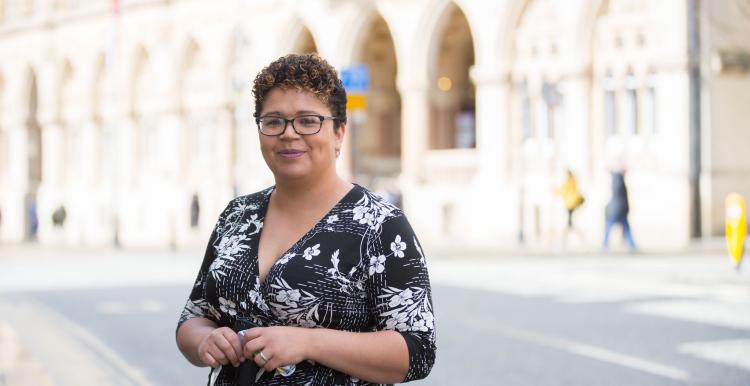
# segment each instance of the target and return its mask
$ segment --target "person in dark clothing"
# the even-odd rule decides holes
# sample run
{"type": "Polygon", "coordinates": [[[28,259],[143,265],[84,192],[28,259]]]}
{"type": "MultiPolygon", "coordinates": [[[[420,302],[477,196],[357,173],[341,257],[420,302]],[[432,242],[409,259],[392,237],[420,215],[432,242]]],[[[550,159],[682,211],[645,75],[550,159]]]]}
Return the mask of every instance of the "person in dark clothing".
{"type": "Polygon", "coordinates": [[[612,193],[611,198],[606,207],[605,213],[606,219],[603,246],[604,251],[608,249],[609,234],[614,225],[618,224],[622,226],[623,232],[623,239],[629,251],[633,253],[636,249],[633,239],[630,226],[628,219],[629,205],[626,186],[624,176],[624,170],[616,170],[611,173],[612,179],[612,193]]]}
{"type": "Polygon", "coordinates": [[[55,227],[59,227],[60,228],[64,227],[65,222],[67,217],[67,213],[65,208],[62,204],[53,212],[52,217],[52,222],[55,227]]]}
{"type": "Polygon", "coordinates": [[[197,194],[193,194],[191,199],[190,210],[190,222],[191,228],[196,228],[199,224],[200,208],[199,199],[197,194]]]}

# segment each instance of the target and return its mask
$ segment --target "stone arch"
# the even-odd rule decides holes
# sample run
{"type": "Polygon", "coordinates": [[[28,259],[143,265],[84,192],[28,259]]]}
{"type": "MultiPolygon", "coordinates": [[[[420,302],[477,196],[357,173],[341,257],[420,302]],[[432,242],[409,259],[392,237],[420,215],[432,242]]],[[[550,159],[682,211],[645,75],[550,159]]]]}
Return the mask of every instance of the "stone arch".
{"type": "Polygon", "coordinates": [[[71,121],[71,104],[75,103],[73,96],[73,83],[75,75],[70,59],[65,58],[61,63],[56,93],[55,108],[55,120],[60,130],[59,143],[59,157],[54,166],[59,170],[58,175],[62,177],[62,183],[65,184],[69,182],[74,174],[72,162],[74,151],[74,132],[76,129],[71,121]]]}
{"type": "Polygon", "coordinates": [[[512,34],[511,56],[512,63],[510,68],[514,94],[514,126],[520,127],[516,134],[522,141],[533,140],[547,142],[559,137],[559,128],[557,124],[560,120],[559,108],[562,102],[562,96],[558,86],[562,79],[562,75],[559,64],[562,60],[560,51],[564,36],[560,14],[557,8],[558,3],[550,0],[528,0],[523,5],[522,12],[514,24],[515,28],[512,34]]]}
{"type": "Polygon", "coordinates": [[[475,46],[470,24],[466,16],[459,6],[450,1],[445,8],[439,22],[436,26],[430,45],[430,51],[428,70],[428,80],[431,123],[428,138],[428,148],[435,149],[474,148],[476,144],[475,109],[475,87],[469,73],[475,61],[475,46]]]}
{"type": "Polygon", "coordinates": [[[318,47],[316,43],[313,35],[309,28],[300,22],[296,29],[298,29],[290,36],[296,36],[289,51],[293,53],[315,53],[319,52],[318,47]]]}
{"type": "Polygon", "coordinates": [[[146,126],[149,120],[146,114],[144,101],[148,98],[147,94],[149,90],[151,58],[148,50],[143,45],[139,45],[135,48],[130,76],[130,87],[131,87],[128,104],[128,115],[132,122],[132,131],[130,134],[130,156],[132,168],[131,181],[134,182],[139,178],[142,165],[145,161],[146,149],[145,143],[147,140],[146,126]]]}
{"type": "Polygon", "coordinates": [[[501,63],[503,70],[510,71],[512,66],[515,55],[515,46],[514,42],[516,33],[529,5],[533,0],[516,0],[508,2],[505,14],[504,27],[499,30],[501,35],[498,40],[499,44],[495,56],[495,63],[501,63]]]}
{"type": "Polygon", "coordinates": [[[93,79],[91,93],[92,96],[91,101],[91,120],[94,128],[93,139],[93,157],[94,163],[93,180],[94,184],[98,185],[104,180],[107,163],[104,158],[105,151],[105,147],[108,141],[105,140],[107,130],[106,126],[111,123],[105,121],[104,116],[104,102],[107,95],[107,83],[110,75],[107,70],[107,64],[104,52],[98,54],[95,60],[93,79]]]}
{"type": "Polygon", "coordinates": [[[366,94],[366,102],[364,108],[358,111],[351,111],[350,132],[353,148],[352,153],[353,173],[356,179],[376,189],[384,189],[394,181],[401,168],[401,99],[396,84],[398,69],[398,62],[394,40],[389,27],[384,18],[378,13],[373,11],[364,25],[359,34],[352,62],[366,65],[369,75],[369,88],[366,94]]]}
{"type": "Polygon", "coordinates": [[[180,67],[178,71],[178,108],[185,132],[182,138],[180,155],[181,175],[184,180],[190,176],[193,163],[199,161],[203,158],[199,149],[200,141],[197,106],[200,100],[200,86],[196,69],[199,64],[202,49],[194,37],[188,36],[181,50],[180,67]]]}
{"type": "Polygon", "coordinates": [[[585,66],[590,67],[593,59],[593,42],[595,29],[597,20],[606,12],[609,5],[609,0],[587,0],[577,16],[575,25],[579,26],[575,33],[575,44],[572,46],[580,49],[575,56],[579,58],[580,62],[585,66]]]}
{"type": "Polygon", "coordinates": [[[191,36],[187,38],[186,42],[183,47],[181,57],[180,66],[178,70],[177,92],[178,96],[178,110],[184,114],[191,104],[193,95],[189,95],[194,92],[196,80],[194,71],[201,52],[201,48],[195,38],[191,36]]]}

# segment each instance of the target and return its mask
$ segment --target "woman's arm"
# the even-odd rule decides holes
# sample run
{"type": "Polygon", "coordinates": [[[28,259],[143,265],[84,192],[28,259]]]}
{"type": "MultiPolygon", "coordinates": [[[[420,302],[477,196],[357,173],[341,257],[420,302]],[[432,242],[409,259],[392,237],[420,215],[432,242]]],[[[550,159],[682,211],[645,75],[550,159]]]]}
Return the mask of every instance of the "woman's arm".
{"type": "Polygon", "coordinates": [[[181,352],[193,365],[201,367],[209,366],[214,367],[231,363],[236,367],[244,358],[237,333],[226,327],[219,328],[213,321],[200,317],[184,321],[177,331],[177,344],[181,352]]]}
{"type": "Polygon", "coordinates": [[[405,339],[396,331],[384,331],[360,333],[325,329],[311,329],[310,334],[310,343],[307,349],[309,359],[360,379],[375,383],[398,383],[403,382],[409,368],[409,356],[405,339]]]}
{"type": "Polygon", "coordinates": [[[409,368],[409,356],[406,342],[399,332],[391,331],[363,332],[363,333],[317,328],[287,327],[269,327],[246,330],[245,339],[244,356],[249,358],[254,357],[256,363],[271,372],[276,368],[306,360],[310,360],[365,381],[376,383],[398,383],[403,381],[409,368]],[[267,362],[259,355],[254,355],[261,351],[267,362]]]}

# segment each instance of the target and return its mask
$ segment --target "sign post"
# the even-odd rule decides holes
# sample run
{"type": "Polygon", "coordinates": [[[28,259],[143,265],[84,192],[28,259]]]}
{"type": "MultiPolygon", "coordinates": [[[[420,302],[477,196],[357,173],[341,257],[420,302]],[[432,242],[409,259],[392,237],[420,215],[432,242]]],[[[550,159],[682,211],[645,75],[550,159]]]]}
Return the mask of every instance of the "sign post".
{"type": "Polygon", "coordinates": [[[347,94],[347,107],[350,117],[348,126],[349,130],[351,149],[348,153],[350,155],[351,175],[354,180],[357,180],[358,162],[359,134],[358,132],[364,125],[366,105],[367,105],[366,95],[369,89],[369,70],[367,65],[359,64],[342,69],[340,73],[341,79],[347,94]]]}

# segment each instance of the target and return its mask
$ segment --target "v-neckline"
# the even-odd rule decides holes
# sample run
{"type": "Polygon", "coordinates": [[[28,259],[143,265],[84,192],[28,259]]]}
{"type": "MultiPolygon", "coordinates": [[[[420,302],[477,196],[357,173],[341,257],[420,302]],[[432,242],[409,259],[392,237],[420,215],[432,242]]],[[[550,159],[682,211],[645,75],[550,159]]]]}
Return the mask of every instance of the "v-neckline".
{"type": "MultiPolygon", "coordinates": [[[[349,196],[353,194],[361,187],[356,184],[351,184],[353,185],[347,193],[340,199],[308,230],[285,250],[280,255],[276,256],[265,277],[261,281],[260,272],[260,242],[264,229],[263,225],[260,229],[253,243],[256,257],[255,258],[256,262],[255,266],[254,273],[259,283],[259,290],[262,293],[266,283],[281,259],[295,249],[302,241],[307,239],[310,234],[324,221],[330,216],[332,212],[345,202],[349,201],[349,196]]],[[[270,202],[271,195],[275,190],[275,185],[268,190],[260,212],[262,216],[262,220],[264,223],[270,202]]]]}

